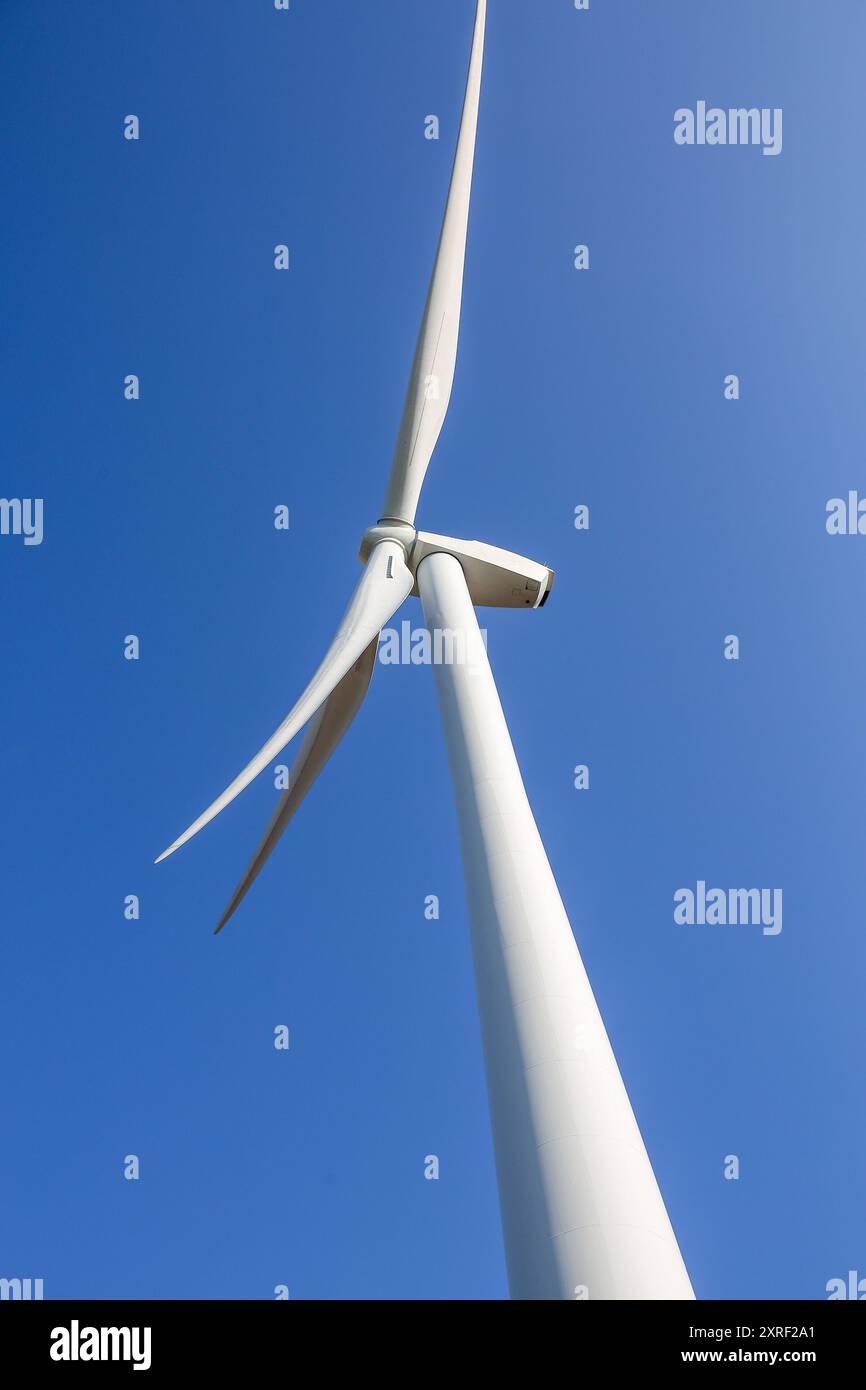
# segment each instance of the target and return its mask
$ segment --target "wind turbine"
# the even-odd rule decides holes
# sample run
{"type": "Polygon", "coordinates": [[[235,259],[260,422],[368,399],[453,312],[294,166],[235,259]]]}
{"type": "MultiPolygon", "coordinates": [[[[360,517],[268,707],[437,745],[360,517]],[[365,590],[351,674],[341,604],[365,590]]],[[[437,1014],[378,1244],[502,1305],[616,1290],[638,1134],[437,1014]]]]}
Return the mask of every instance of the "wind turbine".
{"type": "Polygon", "coordinates": [[[434,666],[459,822],[502,1219],[511,1295],[519,1299],[692,1299],[694,1294],[529,805],[474,611],[475,605],[540,608],[550,594],[554,574],[546,566],[482,543],[426,533],[414,526],[422,484],[448,408],[455,370],[486,17],[486,0],[478,0],[465,100],[446,208],[381,518],[363,534],[360,557],[365,569],[331,646],[305,691],[270,739],[217,799],[159,856],[159,862],[189,840],[233,800],[308,723],[291,776],[262,839],[216,930],[233,914],[357,712],[371,680],[380,631],[410,594],[420,594],[427,626],[446,646],[434,666]]]}

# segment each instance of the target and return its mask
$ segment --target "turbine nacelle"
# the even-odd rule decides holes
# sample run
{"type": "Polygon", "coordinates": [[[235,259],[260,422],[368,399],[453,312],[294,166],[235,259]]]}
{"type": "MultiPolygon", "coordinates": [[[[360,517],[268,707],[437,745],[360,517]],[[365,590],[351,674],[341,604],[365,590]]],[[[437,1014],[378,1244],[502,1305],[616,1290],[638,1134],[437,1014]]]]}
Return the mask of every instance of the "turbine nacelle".
{"type": "Polygon", "coordinates": [[[401,545],[405,558],[405,562],[415,581],[412,593],[418,595],[417,570],[423,560],[433,553],[448,553],[460,562],[474,606],[537,608],[545,603],[553,586],[554,572],[549,567],[517,554],[479,541],[460,539],[417,530],[406,522],[383,519],[363,533],[359,556],[362,563],[366,564],[375,547],[385,541],[401,545]]]}

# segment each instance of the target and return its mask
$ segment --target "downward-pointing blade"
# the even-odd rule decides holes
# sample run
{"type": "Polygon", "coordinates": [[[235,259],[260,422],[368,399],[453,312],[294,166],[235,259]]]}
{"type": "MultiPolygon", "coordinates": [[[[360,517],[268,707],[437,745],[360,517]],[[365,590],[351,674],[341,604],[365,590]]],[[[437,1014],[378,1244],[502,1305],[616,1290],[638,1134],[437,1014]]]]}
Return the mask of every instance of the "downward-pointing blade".
{"type": "Polygon", "coordinates": [[[472,50],[462,118],[443,225],[411,373],[382,516],[413,523],[425,474],[447,412],[454,380],[459,329],[465,252],[480,91],[487,0],[478,0],[472,50]]]}
{"type": "Polygon", "coordinates": [[[415,581],[406,563],[402,546],[387,539],[375,546],[369,558],[364,572],[329,650],[305,691],[270,739],[219,797],[158,858],[156,863],[166,858],[203,828],[254,779],[294,736],[320,707],[410,593],[415,581]]]}
{"type": "Polygon", "coordinates": [[[264,865],[301,803],[353,720],[366,694],[373,672],[378,642],[378,633],[360,658],[343,678],[310,722],[290,776],[289,786],[282,794],[262,839],[215,930],[217,934],[234,913],[264,865]]]}

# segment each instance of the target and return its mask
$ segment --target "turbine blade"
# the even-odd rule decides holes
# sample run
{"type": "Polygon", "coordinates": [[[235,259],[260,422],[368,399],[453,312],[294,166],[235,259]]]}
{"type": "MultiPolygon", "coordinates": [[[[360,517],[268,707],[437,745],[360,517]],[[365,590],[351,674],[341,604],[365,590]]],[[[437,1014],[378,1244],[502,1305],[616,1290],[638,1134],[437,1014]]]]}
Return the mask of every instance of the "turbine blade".
{"type": "Polygon", "coordinates": [[[383,517],[413,524],[423,481],[448,408],[455,374],[469,208],[478,115],[486,14],[486,0],[478,0],[474,33],[462,118],[442,229],[407,392],[384,505],[383,517]]]}
{"type": "Polygon", "coordinates": [[[294,736],[320,707],[410,593],[414,584],[413,575],[406,564],[402,546],[387,539],[376,545],[370,555],[364,572],[329,650],[305,691],[271,738],[223,792],[155,861],[160,862],[189,840],[208,823],[254,779],[294,736]]]}
{"type": "Polygon", "coordinates": [[[379,634],[377,634],[360,658],[339,683],[310,723],[291,772],[289,786],[282,794],[262,839],[215,930],[215,934],[220,932],[240,904],[322,769],[341,740],[363,702],[373,673],[379,634]]]}

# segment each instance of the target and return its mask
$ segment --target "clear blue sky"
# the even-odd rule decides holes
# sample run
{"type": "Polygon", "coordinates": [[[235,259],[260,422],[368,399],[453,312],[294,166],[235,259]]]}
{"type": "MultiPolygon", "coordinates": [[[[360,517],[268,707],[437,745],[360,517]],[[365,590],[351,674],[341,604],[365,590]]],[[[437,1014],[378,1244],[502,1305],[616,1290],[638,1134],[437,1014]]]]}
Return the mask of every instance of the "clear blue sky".
{"type": "MultiPolygon", "coordinates": [[[[356,577],[359,534],[379,513],[449,173],[471,35],[471,0],[296,0],[281,14],[266,0],[7,4],[0,72],[9,196],[1,225],[5,325],[2,495],[45,498],[44,544],[0,536],[4,812],[0,1276],[44,1277],[46,1297],[268,1298],[284,1282],[294,1298],[504,1298],[506,1289],[454,813],[430,669],[379,667],[362,715],[229,929],[210,935],[277,795],[266,775],[193,843],[157,869],[152,858],[214,797],[280,721],[317,662],[356,577]],[[272,269],[274,244],[291,247],[290,272],[272,269]],[[123,401],[125,374],[141,375],[141,400],[123,401]],[[141,1181],[123,1180],[124,1155],[140,1156],[141,1181]],[[141,895],[141,921],[124,920],[125,895],[141,895]],[[292,509],[288,534],[271,526],[277,503],[292,509]],[[425,895],[441,897],[441,920],[424,921],[425,895]],[[137,144],[121,137],[128,113],[142,120],[137,144]],[[140,635],[141,660],[122,659],[128,633],[140,635]],[[441,1180],[423,1180],[428,1153],[440,1156],[441,1180]],[[290,1027],[288,1054],[271,1045],[277,1024],[290,1027]],[[438,144],[422,137],[429,113],[442,121],[438,144]]],[[[421,525],[514,548],[557,568],[556,590],[542,613],[486,613],[491,657],[533,805],[699,1297],[822,1297],[827,1279],[866,1267],[863,1185],[864,538],[826,535],[826,499],[866,486],[862,111],[866,13],[857,0],[664,4],[491,0],[457,387],[418,516],[421,525]],[[697,103],[784,108],[783,153],[674,145],[673,111],[697,103]],[[782,887],[784,930],[676,926],[672,893],[701,879],[722,887],[782,887]],[[574,764],[590,765],[590,791],[572,789],[574,764]],[[725,374],[740,374],[741,400],[723,400],[725,374]],[[740,662],[722,659],[725,634],[740,636],[740,662]],[[575,244],[590,245],[590,271],[572,269],[575,244]],[[741,1180],[723,1181],[724,1155],[739,1155],[741,1180]],[[591,506],[590,532],[572,527],[576,504],[591,506]]]]}

